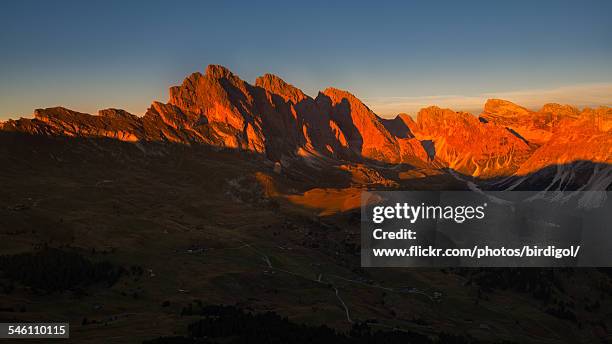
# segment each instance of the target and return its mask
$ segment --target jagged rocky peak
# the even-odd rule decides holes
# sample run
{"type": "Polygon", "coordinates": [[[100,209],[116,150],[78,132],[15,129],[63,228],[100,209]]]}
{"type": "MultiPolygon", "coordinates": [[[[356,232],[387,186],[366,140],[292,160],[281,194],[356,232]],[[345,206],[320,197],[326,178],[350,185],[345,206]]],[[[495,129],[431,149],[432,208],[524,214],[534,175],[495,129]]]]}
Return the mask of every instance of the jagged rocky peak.
{"type": "Polygon", "coordinates": [[[539,112],[549,114],[556,116],[564,116],[576,118],[580,115],[580,110],[573,106],[569,105],[565,105],[554,103],[548,103],[543,105],[539,112]]]}
{"type": "Polygon", "coordinates": [[[394,136],[401,139],[414,137],[413,131],[415,130],[416,124],[410,115],[403,113],[401,113],[392,119],[383,119],[383,123],[387,130],[394,136]]]}
{"type": "Polygon", "coordinates": [[[447,108],[441,108],[437,106],[430,106],[420,110],[417,115],[416,125],[420,131],[429,131],[448,128],[451,128],[459,126],[465,127],[474,126],[478,126],[479,122],[477,118],[471,114],[464,112],[456,112],[447,108]]]}
{"type": "Polygon", "coordinates": [[[86,114],[75,111],[59,106],[55,107],[45,108],[34,109],[34,118],[44,121],[50,118],[55,117],[72,117],[77,116],[88,115],[86,114]]]}
{"type": "Polygon", "coordinates": [[[135,117],[137,117],[136,116],[122,109],[109,108],[107,109],[103,109],[98,111],[98,115],[102,117],[116,118],[119,119],[131,119],[135,117]]]}
{"type": "Polygon", "coordinates": [[[125,122],[124,120],[118,120],[123,117],[108,117],[96,116],[71,110],[63,107],[50,107],[52,108],[36,109],[34,112],[34,117],[35,119],[44,123],[54,129],[77,135],[79,131],[84,128],[89,128],[93,130],[97,126],[103,125],[101,123],[118,124],[125,122]]]}
{"type": "Polygon", "coordinates": [[[328,114],[333,121],[336,122],[344,134],[351,150],[364,157],[370,159],[394,163],[401,161],[401,150],[397,143],[397,139],[384,126],[383,120],[372,111],[360,100],[350,92],[331,87],[326,89],[317,96],[316,101],[322,111],[328,114]]]}
{"type": "Polygon", "coordinates": [[[328,87],[323,91],[319,93],[319,96],[326,96],[331,100],[333,104],[339,103],[345,100],[352,104],[357,104],[364,107],[369,111],[372,111],[354,95],[348,91],[340,89],[333,87],[328,87]]]}
{"type": "MultiPolygon", "coordinates": [[[[574,125],[574,127],[578,126],[582,126],[589,127],[598,131],[605,132],[609,133],[612,129],[612,108],[604,106],[593,109],[589,108],[585,108],[581,113],[574,125]]],[[[612,151],[610,155],[612,156],[612,151]]]]}
{"type": "Polygon", "coordinates": [[[434,152],[437,160],[454,170],[473,176],[487,177],[511,173],[519,167],[520,161],[524,160],[530,149],[525,141],[504,127],[489,123],[484,123],[472,114],[432,106],[420,110],[417,117],[417,124],[414,134],[421,141],[428,144],[429,149],[434,152]]]}
{"type": "MultiPolygon", "coordinates": [[[[365,104],[361,100],[351,93],[345,90],[338,89],[333,87],[330,87],[319,93],[316,99],[316,101],[324,107],[330,106],[335,110],[333,111],[338,116],[344,117],[348,114],[356,122],[353,124],[359,127],[362,124],[376,122],[380,122],[380,118],[365,104]]],[[[344,119],[340,119],[341,122],[344,119]]]]}
{"type": "Polygon", "coordinates": [[[399,113],[395,118],[396,120],[400,120],[405,123],[405,124],[410,126],[415,124],[415,122],[411,115],[410,115],[406,113],[399,113]]]}
{"type": "Polygon", "coordinates": [[[217,79],[226,78],[230,79],[236,77],[228,68],[221,65],[220,65],[211,64],[206,67],[205,74],[207,77],[217,79]]]}
{"type": "Polygon", "coordinates": [[[268,73],[261,76],[256,79],[255,85],[264,89],[271,93],[279,95],[286,101],[291,101],[296,104],[305,99],[308,98],[301,90],[290,84],[285,81],[279,77],[273,74],[268,73]]]}
{"type": "Polygon", "coordinates": [[[209,65],[204,75],[200,73],[194,73],[187,77],[180,86],[170,87],[170,95],[168,103],[177,107],[189,117],[188,125],[201,122],[203,116],[210,122],[222,122],[237,130],[242,130],[245,125],[245,120],[253,114],[253,103],[252,86],[242,80],[224,67],[217,65],[209,65]]]}
{"type": "MultiPolygon", "coordinates": [[[[551,137],[553,128],[557,126],[561,116],[557,115],[551,115],[551,113],[530,111],[525,108],[508,101],[496,99],[489,99],[486,104],[483,112],[480,116],[481,120],[503,126],[512,131],[530,143],[540,145],[546,143],[551,137]]],[[[546,109],[554,111],[560,106],[551,104],[546,109]]]]}
{"type": "Polygon", "coordinates": [[[208,65],[204,74],[197,72],[193,73],[186,78],[180,86],[174,86],[170,88],[170,97],[169,102],[174,104],[181,103],[181,100],[186,101],[190,100],[195,102],[198,98],[207,99],[220,96],[220,92],[224,89],[220,82],[222,80],[226,80],[235,86],[243,88],[246,83],[224,66],[216,65],[208,65]]]}
{"type": "MultiPolygon", "coordinates": [[[[561,166],[560,171],[578,161],[609,165],[605,167],[611,172],[612,158],[612,108],[600,107],[596,109],[585,108],[577,118],[567,116],[558,122],[549,140],[543,145],[533,152],[529,159],[521,167],[516,173],[523,175],[553,166],[561,166]]],[[[565,178],[573,178],[574,173],[565,173],[565,178]]]]}
{"type": "Polygon", "coordinates": [[[484,113],[486,114],[505,117],[513,117],[530,115],[533,112],[529,110],[512,102],[506,100],[500,99],[488,99],[485,104],[484,109],[484,113]]]}

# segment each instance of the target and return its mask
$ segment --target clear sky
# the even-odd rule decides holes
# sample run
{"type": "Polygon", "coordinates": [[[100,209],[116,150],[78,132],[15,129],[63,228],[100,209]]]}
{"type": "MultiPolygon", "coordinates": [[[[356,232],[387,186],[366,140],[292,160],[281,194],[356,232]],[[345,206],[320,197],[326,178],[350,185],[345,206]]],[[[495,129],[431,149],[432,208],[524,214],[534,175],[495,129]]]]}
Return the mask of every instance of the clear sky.
{"type": "Polygon", "coordinates": [[[167,101],[167,89],[194,71],[203,71],[207,64],[223,64],[250,83],[259,75],[269,72],[276,74],[313,96],[321,89],[332,86],[349,90],[364,101],[379,114],[389,116],[399,112],[413,113],[422,106],[433,104],[477,112],[487,97],[501,97],[534,107],[550,101],[587,105],[612,105],[612,1],[401,1],[395,2],[323,1],[209,1],[20,1],[3,2],[0,12],[0,119],[30,116],[35,108],[62,105],[78,111],[93,113],[102,108],[117,107],[141,116],[153,100],[167,101]]]}

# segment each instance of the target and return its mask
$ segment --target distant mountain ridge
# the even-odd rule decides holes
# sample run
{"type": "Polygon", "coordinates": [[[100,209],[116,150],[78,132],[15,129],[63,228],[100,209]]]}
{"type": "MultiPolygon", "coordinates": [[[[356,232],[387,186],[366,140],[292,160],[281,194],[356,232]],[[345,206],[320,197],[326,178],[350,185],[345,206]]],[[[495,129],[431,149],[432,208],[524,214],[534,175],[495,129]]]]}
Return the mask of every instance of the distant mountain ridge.
{"type": "Polygon", "coordinates": [[[403,113],[392,119],[383,119],[370,110],[363,102],[349,92],[329,87],[313,98],[275,75],[267,74],[256,79],[255,84],[245,82],[226,68],[218,65],[209,65],[204,74],[194,73],[187,77],[180,86],[171,87],[168,103],[153,102],[142,118],[118,109],[101,109],[97,115],[84,114],[60,107],[35,110],[33,119],[10,120],[0,124],[0,130],[39,135],[82,137],[103,137],[132,142],[170,142],[190,145],[198,144],[252,151],[275,161],[291,158],[343,160],[364,163],[414,164],[452,169],[466,175],[484,178],[528,173],[548,166],[579,161],[612,164],[612,108],[606,107],[580,110],[568,105],[546,104],[538,111],[532,111],[505,100],[488,99],[481,116],[431,106],[420,110],[415,120],[403,113]]]}

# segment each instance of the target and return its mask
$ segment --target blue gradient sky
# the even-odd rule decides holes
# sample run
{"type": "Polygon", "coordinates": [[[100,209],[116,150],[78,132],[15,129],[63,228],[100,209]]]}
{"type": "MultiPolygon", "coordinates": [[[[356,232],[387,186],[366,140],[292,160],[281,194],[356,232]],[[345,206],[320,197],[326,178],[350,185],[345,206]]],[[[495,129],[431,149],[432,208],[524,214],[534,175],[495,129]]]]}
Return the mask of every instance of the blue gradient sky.
{"type": "Polygon", "coordinates": [[[477,112],[486,97],[501,96],[534,107],[549,101],[567,102],[579,105],[611,105],[612,96],[612,1],[496,1],[360,2],[288,2],[184,1],[14,1],[3,3],[0,15],[0,119],[30,116],[34,108],[62,105],[78,111],[94,113],[101,108],[118,106],[141,116],[153,100],[167,101],[167,87],[180,83],[185,76],[212,63],[225,65],[249,82],[267,71],[276,74],[312,95],[329,86],[347,89],[362,99],[378,113],[386,116],[401,112],[413,112],[425,104],[437,104],[477,112]]]}

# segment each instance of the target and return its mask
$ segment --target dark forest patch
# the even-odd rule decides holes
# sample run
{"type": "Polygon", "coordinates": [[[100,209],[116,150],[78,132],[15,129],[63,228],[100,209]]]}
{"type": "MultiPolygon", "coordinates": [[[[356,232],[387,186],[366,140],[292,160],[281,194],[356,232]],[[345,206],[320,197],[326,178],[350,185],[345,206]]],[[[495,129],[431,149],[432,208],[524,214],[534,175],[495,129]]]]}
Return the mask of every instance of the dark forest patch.
{"type": "Polygon", "coordinates": [[[522,268],[476,268],[474,269],[458,269],[458,273],[468,278],[468,284],[473,284],[477,286],[481,292],[491,292],[495,290],[509,290],[523,293],[530,294],[535,298],[547,302],[555,291],[562,292],[565,290],[562,283],[561,274],[565,273],[567,274],[572,273],[570,269],[522,268]]]}
{"type": "Polygon", "coordinates": [[[328,343],[342,344],[347,343],[370,344],[383,343],[390,344],[399,343],[403,344],[456,343],[484,343],[467,336],[461,336],[442,333],[435,338],[411,331],[388,330],[390,331],[373,330],[371,326],[366,323],[355,323],[348,333],[340,333],[324,325],[316,326],[295,323],[273,312],[257,313],[246,312],[239,308],[232,306],[223,306],[215,305],[209,306],[191,305],[183,309],[182,315],[198,315],[203,317],[188,326],[188,336],[161,337],[143,342],[143,344],[224,343],[238,344],[247,343],[281,343],[285,344],[328,343]]]}
{"type": "Polygon", "coordinates": [[[45,248],[40,251],[0,256],[0,275],[3,279],[22,284],[37,292],[54,292],[80,289],[95,284],[104,284],[111,287],[119,278],[124,269],[109,262],[93,262],[76,252],[50,248],[45,248]]]}

